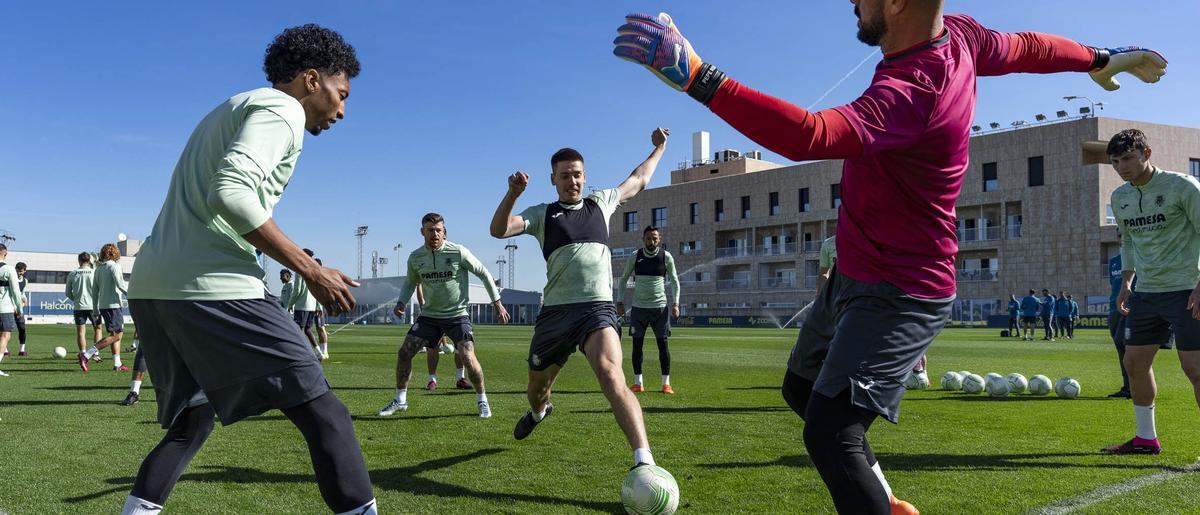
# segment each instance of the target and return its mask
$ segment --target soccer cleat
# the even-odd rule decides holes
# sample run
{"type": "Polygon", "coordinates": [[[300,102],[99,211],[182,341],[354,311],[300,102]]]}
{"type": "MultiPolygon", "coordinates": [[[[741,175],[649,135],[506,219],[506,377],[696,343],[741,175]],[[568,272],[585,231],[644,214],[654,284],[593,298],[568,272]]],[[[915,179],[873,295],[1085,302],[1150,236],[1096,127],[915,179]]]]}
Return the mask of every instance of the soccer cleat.
{"type": "Polygon", "coordinates": [[[0,371],[0,377],[9,377],[9,374],[2,371],[0,371]]]}
{"type": "Polygon", "coordinates": [[[127,396],[124,400],[119,403],[123,406],[130,406],[139,402],[139,393],[130,391],[127,396]]]}
{"type": "Polygon", "coordinates": [[[459,378],[454,386],[458,389],[468,390],[473,388],[472,384],[465,378],[459,378]]]}
{"type": "Polygon", "coordinates": [[[1107,454],[1145,454],[1156,455],[1161,453],[1161,446],[1157,438],[1150,440],[1139,438],[1136,436],[1123,444],[1102,448],[1100,453],[1107,454]]]}
{"type": "Polygon", "coordinates": [[[663,385],[662,386],[662,393],[665,394],[674,394],[674,392],[670,384],[665,384],[663,385]]]}
{"type": "MultiPolygon", "coordinates": [[[[541,421],[535,421],[531,411],[525,414],[518,422],[514,429],[513,435],[515,439],[522,440],[527,437],[541,421]]],[[[542,421],[549,417],[553,410],[553,404],[547,403],[542,421]]]]}
{"type": "Polygon", "coordinates": [[[123,365],[119,366],[114,366],[113,369],[115,371],[127,372],[132,370],[127,366],[123,365]]]}
{"type": "Polygon", "coordinates": [[[408,406],[407,403],[402,403],[397,399],[392,399],[385,407],[378,412],[378,416],[390,416],[399,411],[406,411],[408,406]]]}
{"type": "Polygon", "coordinates": [[[7,357],[11,355],[9,351],[5,351],[3,354],[3,356],[7,357]]]}
{"type": "Polygon", "coordinates": [[[97,353],[90,358],[91,361],[95,363],[99,363],[103,361],[103,360],[102,356],[98,353],[97,353]]]}
{"type": "Polygon", "coordinates": [[[1108,395],[1109,398],[1113,398],[1130,399],[1131,395],[1130,391],[1126,389],[1122,389],[1108,395]]]}
{"type": "Polygon", "coordinates": [[[27,356],[27,352],[25,351],[20,351],[18,354],[19,357],[27,356]]]}
{"type": "Polygon", "coordinates": [[[630,390],[635,393],[641,393],[645,391],[645,390],[642,384],[636,383],[630,386],[630,390]]]}
{"type": "Polygon", "coordinates": [[[320,356],[320,360],[323,361],[329,360],[330,358],[329,354],[327,352],[323,352],[320,356]]]}
{"type": "Polygon", "coordinates": [[[438,384],[436,380],[437,379],[432,379],[427,383],[426,388],[427,390],[432,391],[436,389],[438,384]]]}
{"type": "Polygon", "coordinates": [[[490,408],[489,403],[485,400],[478,402],[479,414],[479,418],[490,418],[492,414],[490,408]]]}
{"type": "Polygon", "coordinates": [[[890,499],[890,507],[892,515],[919,515],[919,511],[910,503],[892,496],[890,499]]]}
{"type": "Polygon", "coordinates": [[[77,353],[80,368],[84,373],[88,372],[88,360],[85,356],[83,352],[77,353]]]}

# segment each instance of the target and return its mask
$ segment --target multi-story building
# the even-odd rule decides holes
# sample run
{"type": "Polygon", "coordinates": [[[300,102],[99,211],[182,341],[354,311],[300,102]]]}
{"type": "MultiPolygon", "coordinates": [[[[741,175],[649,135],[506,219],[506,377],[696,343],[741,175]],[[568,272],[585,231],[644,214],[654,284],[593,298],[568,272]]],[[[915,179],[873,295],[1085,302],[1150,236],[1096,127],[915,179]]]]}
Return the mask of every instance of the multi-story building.
{"type": "MultiPolygon", "coordinates": [[[[1200,129],[1104,118],[1088,117],[1030,125],[1007,131],[982,132],[971,138],[970,161],[957,205],[959,246],[956,320],[979,320],[1006,310],[1007,297],[1033,288],[1070,291],[1086,314],[1106,314],[1109,290],[1107,260],[1119,251],[1119,237],[1108,201],[1111,192],[1123,182],[1108,163],[1105,147],[1112,134],[1129,127],[1144,130],[1154,151],[1151,161],[1161,168],[1200,176],[1200,129]]],[[[708,160],[707,134],[695,134],[693,159],[671,172],[671,185],[644,191],[617,210],[610,224],[614,274],[620,274],[626,258],[641,245],[642,230],[649,224],[662,228],[664,246],[674,254],[682,283],[681,309],[689,315],[731,316],[750,315],[787,319],[815,295],[821,242],[835,233],[840,196],[841,161],[823,161],[784,166],[757,159],[758,153],[717,152],[708,160]]]]}

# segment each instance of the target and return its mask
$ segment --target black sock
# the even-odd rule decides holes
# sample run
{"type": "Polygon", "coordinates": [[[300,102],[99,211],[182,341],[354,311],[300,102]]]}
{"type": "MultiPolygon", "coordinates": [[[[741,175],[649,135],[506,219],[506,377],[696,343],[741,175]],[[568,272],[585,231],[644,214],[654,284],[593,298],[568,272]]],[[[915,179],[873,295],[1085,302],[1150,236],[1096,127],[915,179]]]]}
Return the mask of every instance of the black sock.
{"type": "Polygon", "coordinates": [[[283,410],[284,414],[296,425],[307,441],[319,489],[327,506],[336,513],[344,512],[364,505],[374,498],[368,472],[346,407],[331,391],[302,405],[283,410]]]}
{"type": "Polygon", "coordinates": [[[206,403],[200,406],[185,409],[175,420],[166,435],[144,460],[140,468],[130,495],[161,505],[165,504],[166,499],[190,461],[199,450],[214,427],[214,411],[211,405],[206,403]]]}

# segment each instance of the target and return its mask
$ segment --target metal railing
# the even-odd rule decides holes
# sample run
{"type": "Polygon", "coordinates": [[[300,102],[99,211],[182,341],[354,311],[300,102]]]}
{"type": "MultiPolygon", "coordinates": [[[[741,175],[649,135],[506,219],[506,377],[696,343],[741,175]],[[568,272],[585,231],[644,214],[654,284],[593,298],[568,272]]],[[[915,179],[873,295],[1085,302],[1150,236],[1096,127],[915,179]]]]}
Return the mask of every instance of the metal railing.
{"type": "Polygon", "coordinates": [[[696,247],[685,247],[687,246],[681,248],[680,254],[684,256],[698,256],[703,254],[703,249],[696,247]]]}
{"type": "Polygon", "coordinates": [[[803,244],[803,252],[809,253],[810,252],[816,252],[820,251],[823,241],[805,241],[803,244]]]}
{"type": "Polygon", "coordinates": [[[756,254],[760,256],[778,256],[795,254],[797,250],[797,244],[794,242],[788,242],[769,245],[763,245],[756,248],[756,254]]]}
{"type": "Polygon", "coordinates": [[[957,234],[959,242],[986,241],[1000,240],[1001,235],[1001,227],[997,226],[990,226],[988,227],[983,227],[967,229],[958,229],[957,234]]]}
{"type": "Polygon", "coordinates": [[[970,282],[997,281],[999,273],[998,270],[986,269],[958,269],[956,276],[958,282],[970,282]]]}
{"type": "Polygon", "coordinates": [[[796,279],[793,277],[765,277],[759,279],[759,288],[766,289],[796,288],[796,279]]]}
{"type": "Polygon", "coordinates": [[[1012,224],[1007,226],[1007,239],[1021,239],[1022,235],[1022,224],[1012,224]]]}
{"type": "Polygon", "coordinates": [[[716,256],[719,258],[744,257],[753,255],[753,251],[752,247],[742,246],[740,247],[721,247],[716,249],[716,256]]]}
{"type": "Polygon", "coordinates": [[[750,289],[750,281],[741,279],[733,279],[729,280],[717,280],[717,288],[721,290],[742,289],[750,289]]]}

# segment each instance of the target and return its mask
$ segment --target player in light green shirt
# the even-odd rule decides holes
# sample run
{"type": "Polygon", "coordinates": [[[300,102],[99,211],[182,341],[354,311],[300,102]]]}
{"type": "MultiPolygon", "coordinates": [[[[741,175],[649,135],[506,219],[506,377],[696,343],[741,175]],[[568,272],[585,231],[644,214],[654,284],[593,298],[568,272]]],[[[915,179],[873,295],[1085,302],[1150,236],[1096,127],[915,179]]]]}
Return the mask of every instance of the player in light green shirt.
{"type": "Polygon", "coordinates": [[[99,312],[108,335],[98,341],[79,357],[80,367],[86,371],[86,361],[98,356],[100,350],[111,348],[114,370],[129,372],[130,368],[121,363],[121,343],[124,330],[124,314],[122,306],[122,296],[127,294],[128,288],[122,269],[118,263],[121,256],[117,245],[108,242],[100,249],[100,261],[93,275],[91,294],[95,309],[99,312]]]}
{"type": "Polygon", "coordinates": [[[823,241],[819,253],[819,271],[817,289],[818,293],[823,288],[824,284],[828,281],[831,270],[836,263],[837,258],[835,236],[831,236],[823,241]]]}
{"type": "MultiPolygon", "coordinates": [[[[303,277],[296,275],[292,280],[287,303],[285,309],[292,312],[294,321],[306,337],[315,356],[322,360],[328,359],[328,356],[322,353],[317,336],[313,329],[316,323],[318,314],[322,308],[311,291],[303,277]]],[[[315,255],[312,250],[306,248],[301,250],[311,258],[315,255]]],[[[320,267],[320,262],[315,260],[320,267]]]]}
{"type": "MultiPolygon", "coordinates": [[[[16,317],[22,316],[23,297],[20,291],[19,280],[14,267],[4,262],[8,253],[6,244],[0,243],[0,360],[2,360],[4,353],[8,353],[7,346],[12,334],[16,329],[16,317]]],[[[6,377],[10,374],[0,371],[0,377],[6,377]]]]}
{"type": "MultiPolygon", "coordinates": [[[[85,339],[86,327],[89,321],[93,327],[93,343],[99,342],[102,338],[101,327],[101,320],[97,310],[92,291],[94,280],[94,270],[91,263],[92,255],[87,252],[81,252],[78,256],[79,267],[68,274],[65,290],[65,294],[74,304],[73,316],[76,327],[77,345],[81,354],[88,348],[85,339]]],[[[86,369],[86,362],[81,362],[81,368],[86,369]]]]}
{"type": "Polygon", "coordinates": [[[292,283],[293,275],[291,271],[287,269],[282,269],[280,272],[280,276],[281,288],[279,298],[279,303],[285,310],[289,311],[291,310],[290,299],[292,295],[292,291],[293,287],[292,283]]]}
{"type": "Polygon", "coordinates": [[[1111,204],[1121,236],[1122,279],[1116,305],[1119,312],[1126,316],[1124,364],[1128,373],[1135,418],[1135,436],[1125,443],[1104,448],[1101,452],[1119,454],[1158,454],[1161,450],[1155,426],[1154,409],[1157,387],[1152,367],[1158,349],[1174,332],[1180,362],[1200,405],[1200,182],[1190,176],[1160,169],[1150,163],[1152,150],[1141,130],[1129,129],[1114,135],[1106,148],[1112,165],[1125,182],[1111,194],[1111,204]],[[1130,291],[1136,275],[1137,292],[1130,291]]]}
{"type": "MultiPolygon", "coordinates": [[[[424,347],[431,353],[436,353],[443,335],[449,337],[477,394],[477,405],[480,418],[490,418],[491,412],[485,390],[483,371],[474,351],[475,343],[471,321],[468,315],[469,297],[469,274],[481,279],[492,303],[498,322],[508,324],[509,315],[502,303],[494,281],[486,267],[465,247],[448,241],[443,217],[436,213],[428,213],[422,218],[420,232],[424,239],[424,245],[410,253],[407,262],[407,274],[394,311],[394,315],[403,319],[409,299],[420,284],[423,294],[422,312],[410,329],[398,352],[396,368],[396,396],[379,412],[379,416],[387,416],[407,409],[407,387],[411,372],[412,358],[424,347]]],[[[436,379],[431,375],[429,390],[436,386],[436,379]]]]}
{"type": "MultiPolygon", "coordinates": [[[[321,496],[332,512],[374,515],[377,510],[368,473],[347,407],[334,395],[320,365],[292,320],[266,292],[266,274],[255,256],[258,249],[299,276],[318,301],[335,314],[352,311],[356,303],[348,287],[358,284],[337,270],[322,267],[290,240],[271,215],[290,181],[303,145],[304,131],[316,137],[343,118],[351,80],[361,71],[355,50],[336,32],[312,23],[283,30],[268,45],[262,67],[270,86],[240,93],[218,104],[193,130],[173,172],[160,212],[134,266],[129,293],[130,311],[136,321],[150,375],[154,377],[159,422],[169,433],[141,465],[123,513],[159,514],[170,490],[213,430],[214,415],[225,425],[277,408],[304,436],[321,496]]],[[[210,82],[231,82],[230,78],[210,78],[210,82]]]]}
{"type": "Polygon", "coordinates": [[[670,384],[670,357],[668,341],[671,331],[671,320],[679,317],[679,281],[673,257],[662,245],[661,232],[657,227],[649,226],[643,232],[644,247],[638,250],[628,259],[616,293],[622,300],[617,303],[617,315],[624,318],[628,279],[632,275],[636,275],[633,306],[628,321],[632,343],[632,363],[635,376],[631,391],[639,393],[644,391],[642,370],[644,338],[648,327],[653,329],[659,353],[662,382],[661,392],[672,395],[674,391],[670,384]],[[671,288],[671,308],[668,313],[667,285],[669,281],[671,288]]]}
{"type": "Polygon", "coordinates": [[[585,197],[583,193],[586,179],[583,155],[567,147],[552,155],[550,180],[559,195],[555,202],[533,206],[514,216],[514,204],[529,183],[529,175],[521,171],[508,177],[508,190],[494,214],[490,227],[492,237],[505,238],[528,233],[537,239],[547,263],[547,283],[544,294],[544,304],[537,318],[529,355],[530,373],[527,394],[531,409],[517,424],[513,434],[516,439],[524,439],[553,409],[550,399],[551,387],[561,368],[576,348],[582,350],[593,370],[621,428],[634,451],[634,464],[654,464],[647,439],[640,405],[635,395],[625,387],[618,319],[612,300],[612,271],[608,240],[609,220],[622,202],[631,198],[647,186],[664,152],[669,131],[659,128],[652,131],[651,140],[654,150],[617,188],[595,191],[585,197]]]}

